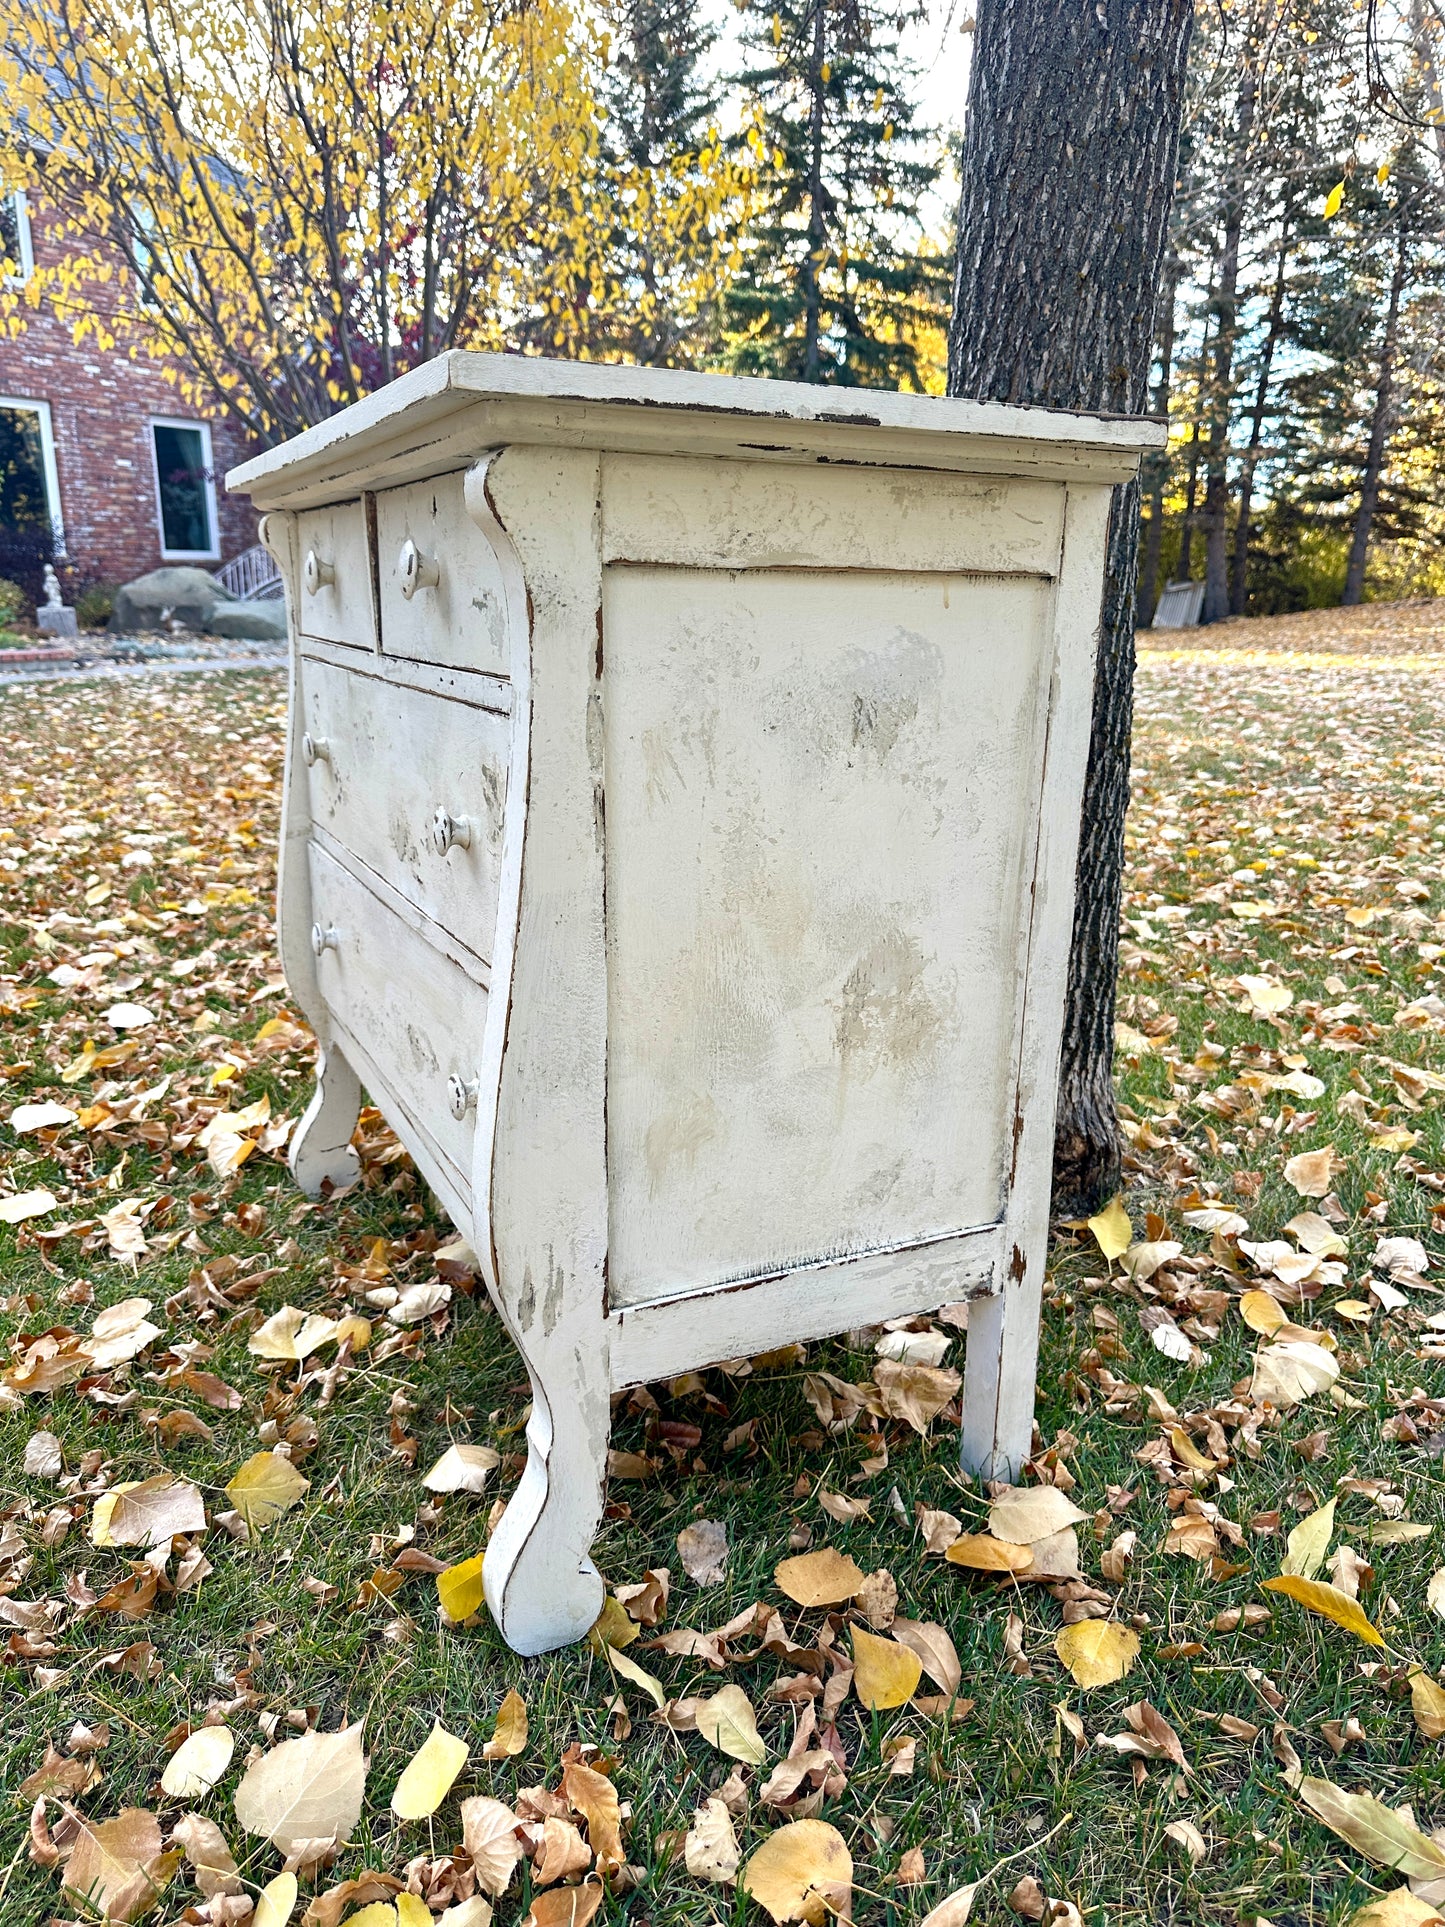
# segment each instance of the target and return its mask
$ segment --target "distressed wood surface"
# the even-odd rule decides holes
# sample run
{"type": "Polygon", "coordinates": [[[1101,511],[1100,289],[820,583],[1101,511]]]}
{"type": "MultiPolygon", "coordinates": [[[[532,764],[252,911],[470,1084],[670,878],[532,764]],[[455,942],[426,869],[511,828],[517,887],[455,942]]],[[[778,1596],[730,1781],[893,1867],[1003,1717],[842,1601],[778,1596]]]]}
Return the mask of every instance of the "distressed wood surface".
{"type": "Polygon", "coordinates": [[[375,650],[376,636],[369,543],[364,505],[357,500],[298,514],[293,538],[295,550],[290,603],[294,624],[301,633],[356,649],[375,650]],[[305,577],[306,560],[313,555],[318,566],[309,583],[305,577]]]}
{"type": "Polygon", "coordinates": [[[282,852],[281,942],[288,979],[320,1042],[318,1094],[296,1134],[292,1168],[312,1191],[348,1178],[360,1078],[472,1245],[533,1384],[526,1470],[487,1547],[486,1597],[506,1639],[536,1653],[585,1633],[603,1596],[588,1550],[602,1510],[611,1393],[620,1387],[965,1297],[974,1300],[966,1356],[963,1451],[969,1466],[1012,1477],[1029,1447],[1059,1042],[1109,487],[1142,438],[1035,417],[995,410],[939,430],[937,472],[910,468],[927,416],[890,398],[846,398],[842,423],[781,411],[839,465],[743,448],[759,419],[748,411],[689,402],[672,378],[582,370],[577,395],[545,394],[536,370],[487,402],[470,360],[451,386],[354,412],[358,429],[267,460],[257,487],[288,504],[266,524],[293,610],[293,697],[282,852]],[[318,611],[302,580],[307,546],[351,540],[368,542],[345,610],[318,611]],[[414,541],[439,572],[408,601],[389,580],[398,539],[414,541]],[[470,850],[430,846],[436,808],[485,826],[470,850]],[[981,437],[989,460],[1017,463],[1012,479],[953,473],[981,437]],[[478,437],[501,413],[530,437],[499,449],[478,437]],[[331,463],[337,514],[319,522],[308,501],[331,463]],[[399,471],[445,457],[450,469],[387,495],[399,471]],[[1046,482],[1023,448],[1077,478],[1046,482]]]}
{"type": "Polygon", "coordinates": [[[382,652],[386,655],[505,676],[509,669],[505,601],[499,565],[491,545],[480,539],[466,512],[463,472],[459,471],[375,496],[382,652]],[[406,597],[398,563],[406,542],[412,541],[439,578],[406,597]]]}
{"type": "Polygon", "coordinates": [[[459,701],[401,688],[311,658],[302,662],[301,691],[306,732],[327,749],[307,770],[310,818],[364,865],[486,962],[490,961],[495,926],[510,737],[510,719],[459,701]],[[433,844],[434,817],[439,808],[469,824],[470,842],[440,851],[433,844]]]}

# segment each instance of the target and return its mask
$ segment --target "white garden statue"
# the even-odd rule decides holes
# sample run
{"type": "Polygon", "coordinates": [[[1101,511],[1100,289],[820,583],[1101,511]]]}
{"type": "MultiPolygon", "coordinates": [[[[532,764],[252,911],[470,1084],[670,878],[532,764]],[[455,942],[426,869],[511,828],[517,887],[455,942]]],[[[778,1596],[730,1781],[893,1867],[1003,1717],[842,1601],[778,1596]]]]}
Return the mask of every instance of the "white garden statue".
{"type": "Polygon", "coordinates": [[[36,609],[36,626],[41,635],[74,637],[78,632],[76,611],[63,605],[61,586],[53,565],[47,563],[44,570],[44,602],[36,609]]]}

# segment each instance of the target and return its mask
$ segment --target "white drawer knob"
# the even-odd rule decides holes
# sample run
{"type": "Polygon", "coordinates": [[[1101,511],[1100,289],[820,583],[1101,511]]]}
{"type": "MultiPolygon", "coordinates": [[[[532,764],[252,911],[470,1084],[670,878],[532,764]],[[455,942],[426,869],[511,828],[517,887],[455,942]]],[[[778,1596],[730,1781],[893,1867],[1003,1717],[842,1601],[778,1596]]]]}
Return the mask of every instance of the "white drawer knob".
{"type": "Polygon", "coordinates": [[[420,588],[437,586],[440,578],[437,562],[424,556],[412,539],[408,538],[401,548],[397,568],[402,595],[409,601],[420,588]]]}
{"type": "Polygon", "coordinates": [[[309,550],[306,556],[303,567],[303,580],[306,593],[311,596],[315,596],[323,586],[332,585],[335,581],[335,569],[331,562],[323,561],[314,550],[309,550]]]}
{"type": "Polygon", "coordinates": [[[331,762],[331,746],[328,738],[312,736],[309,732],[304,734],[301,740],[301,749],[303,760],[308,767],[313,767],[317,761],[331,762]]]}
{"type": "Polygon", "coordinates": [[[479,1092],[479,1078],[466,1080],[453,1073],[448,1080],[448,1101],[452,1116],[459,1122],[464,1121],[467,1115],[477,1104],[479,1092]]]}
{"type": "Polygon", "coordinates": [[[431,828],[431,841],[436,854],[444,856],[453,845],[470,850],[472,839],[472,822],[468,816],[453,816],[443,808],[438,808],[434,815],[431,828]]]}
{"type": "Polygon", "coordinates": [[[314,923],[311,930],[311,941],[314,954],[319,959],[325,951],[339,949],[340,932],[334,926],[314,923]]]}

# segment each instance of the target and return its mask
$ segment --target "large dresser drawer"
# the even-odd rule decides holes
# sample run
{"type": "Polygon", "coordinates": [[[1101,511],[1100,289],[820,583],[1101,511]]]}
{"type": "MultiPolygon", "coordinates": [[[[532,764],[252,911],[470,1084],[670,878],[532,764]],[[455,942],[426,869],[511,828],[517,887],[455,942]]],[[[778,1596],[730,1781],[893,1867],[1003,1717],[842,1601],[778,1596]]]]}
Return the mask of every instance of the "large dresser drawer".
{"type": "Polygon", "coordinates": [[[303,655],[300,672],[304,718],[303,757],[311,758],[308,779],[311,821],[483,962],[490,963],[495,930],[511,719],[495,712],[303,655]]]}
{"type": "Polygon", "coordinates": [[[377,494],[376,535],[383,652],[388,656],[508,676],[503,578],[494,550],[465,507],[463,473],[457,473],[377,494]]]}
{"type": "Polygon", "coordinates": [[[297,550],[300,586],[295,613],[297,628],[303,635],[374,651],[376,646],[371,557],[365,504],[360,499],[298,514],[297,518],[297,550]]]}
{"type": "Polygon", "coordinates": [[[371,1066],[357,1065],[368,1083],[379,1075],[382,1087],[371,1091],[384,1110],[391,1099],[448,1163],[464,1190],[470,1190],[472,1149],[476,1123],[475,1086],[482,1054],[489,993],[380,902],[351,874],[313,843],[308,852],[318,981],[327,1006],[340,1027],[364,1052],[371,1066]]]}

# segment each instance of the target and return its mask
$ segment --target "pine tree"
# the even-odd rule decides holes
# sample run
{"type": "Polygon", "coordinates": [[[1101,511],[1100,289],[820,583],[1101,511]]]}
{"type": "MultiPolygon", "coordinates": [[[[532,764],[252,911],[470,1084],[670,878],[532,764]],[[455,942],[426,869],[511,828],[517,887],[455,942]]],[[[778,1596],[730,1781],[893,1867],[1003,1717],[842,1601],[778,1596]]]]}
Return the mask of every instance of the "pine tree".
{"type": "Polygon", "coordinates": [[[628,359],[651,365],[689,365],[716,345],[716,301],[695,286],[697,249],[691,245],[693,221],[717,220],[721,210],[715,200],[698,191],[704,175],[715,174],[720,140],[716,122],[720,86],[710,82],[703,66],[718,37],[698,0],[618,0],[604,9],[612,40],[612,54],[604,100],[609,120],[603,136],[604,156],[619,180],[652,182],[653,207],[641,210],[634,203],[618,223],[611,251],[615,271],[639,289],[635,320],[612,345],[628,359]],[[648,218],[654,213],[673,215],[671,220],[648,218]]]}
{"type": "Polygon", "coordinates": [[[916,210],[941,169],[928,153],[931,131],[916,127],[908,95],[915,75],[898,48],[895,17],[871,0],[755,0],[739,0],[746,16],[743,39],[752,61],[735,81],[753,105],[755,118],[738,142],[750,146],[760,162],[764,206],[752,224],[740,272],[723,298],[729,364],[736,372],[848,385],[922,389],[927,373],[921,343],[940,326],[947,294],[947,262],[931,249],[916,210]]]}

